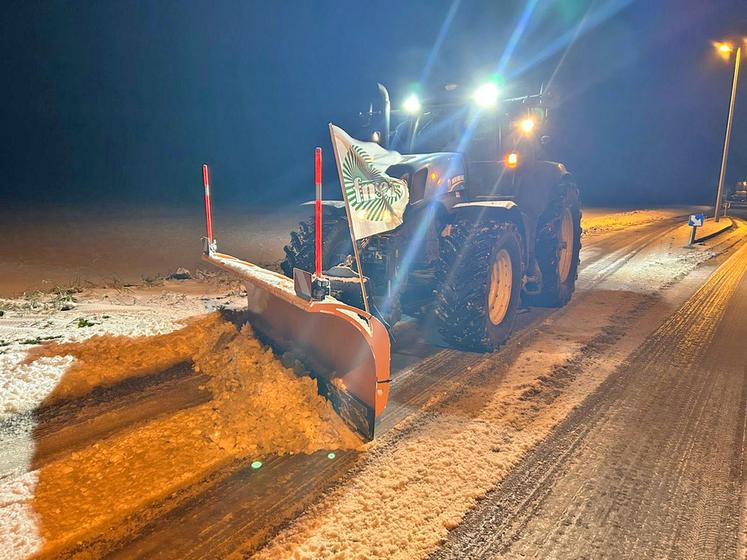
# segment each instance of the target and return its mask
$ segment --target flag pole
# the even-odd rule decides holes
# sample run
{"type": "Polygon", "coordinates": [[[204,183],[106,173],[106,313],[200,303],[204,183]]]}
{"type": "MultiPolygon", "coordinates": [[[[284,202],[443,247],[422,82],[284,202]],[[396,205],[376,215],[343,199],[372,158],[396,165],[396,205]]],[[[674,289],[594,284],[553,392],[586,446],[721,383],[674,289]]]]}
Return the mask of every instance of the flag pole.
{"type": "MultiPolygon", "coordinates": [[[[370,312],[367,293],[363,276],[359,251],[357,241],[355,235],[353,222],[350,213],[349,205],[344,187],[341,182],[342,191],[345,202],[345,208],[348,221],[352,244],[357,267],[362,296],[365,312],[370,315],[370,312]]],[[[335,140],[334,133],[332,129],[332,123],[329,123],[329,127],[338,174],[342,183],[342,175],[340,159],[338,152],[335,146],[335,140]]]]}
{"type": "Polygon", "coordinates": [[[361,286],[362,297],[364,304],[365,311],[370,315],[370,312],[364,278],[362,274],[362,270],[357,240],[352,235],[354,253],[358,270],[360,286],[361,286]]]}

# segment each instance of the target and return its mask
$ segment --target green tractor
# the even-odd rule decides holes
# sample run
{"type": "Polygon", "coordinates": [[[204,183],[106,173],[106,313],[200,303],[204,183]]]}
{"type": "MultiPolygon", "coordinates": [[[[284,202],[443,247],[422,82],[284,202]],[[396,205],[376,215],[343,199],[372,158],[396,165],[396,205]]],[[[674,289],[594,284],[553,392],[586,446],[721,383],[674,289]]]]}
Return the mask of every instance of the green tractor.
{"type": "MultiPolygon", "coordinates": [[[[542,160],[548,109],[543,93],[500,100],[497,87],[490,83],[465,96],[462,88],[452,84],[430,99],[407,96],[400,110],[391,110],[388,90],[379,84],[380,100],[361,116],[365,138],[406,155],[402,163],[388,167],[386,174],[406,182],[410,199],[401,225],[394,230],[362,239],[359,252],[370,308],[390,328],[405,315],[435,319],[440,336],[450,346],[473,351],[492,350],[508,340],[521,305],[559,307],[568,303],[575,289],[581,242],[581,200],[578,186],[563,164],[542,160]]],[[[323,201],[323,268],[333,297],[360,308],[363,304],[344,203],[340,200],[323,201]]],[[[293,269],[314,270],[314,222],[311,218],[292,233],[281,267],[286,276],[293,277],[293,269]]]]}

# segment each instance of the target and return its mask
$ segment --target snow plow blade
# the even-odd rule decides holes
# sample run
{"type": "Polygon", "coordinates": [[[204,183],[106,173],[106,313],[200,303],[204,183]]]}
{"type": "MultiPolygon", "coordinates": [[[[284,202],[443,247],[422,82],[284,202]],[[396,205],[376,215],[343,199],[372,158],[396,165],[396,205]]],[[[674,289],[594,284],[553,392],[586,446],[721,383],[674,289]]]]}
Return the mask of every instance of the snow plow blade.
{"type": "Polygon", "coordinates": [[[328,297],[321,301],[308,301],[296,295],[293,280],[231,256],[208,250],[203,259],[242,278],[246,286],[249,320],[256,332],[279,353],[289,352],[305,366],[317,380],[321,394],[327,397],[344,420],[367,440],[373,439],[376,418],[381,414],[387,402],[390,376],[390,342],[388,332],[381,322],[363,311],[328,297]]]}

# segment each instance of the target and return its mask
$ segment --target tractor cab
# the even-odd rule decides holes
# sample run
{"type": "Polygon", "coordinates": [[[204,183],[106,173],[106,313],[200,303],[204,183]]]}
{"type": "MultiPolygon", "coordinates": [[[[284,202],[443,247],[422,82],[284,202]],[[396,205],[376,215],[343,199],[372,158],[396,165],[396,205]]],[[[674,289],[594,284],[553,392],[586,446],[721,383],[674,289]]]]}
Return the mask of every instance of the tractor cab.
{"type": "Polygon", "coordinates": [[[511,199],[517,195],[521,173],[539,158],[547,113],[541,94],[500,100],[497,87],[490,82],[469,96],[456,84],[450,84],[435,96],[421,99],[413,93],[396,110],[390,107],[388,91],[380,85],[382,109],[361,114],[369,138],[386,148],[412,155],[412,159],[390,171],[399,176],[407,176],[413,202],[438,196],[448,206],[467,200],[482,200],[511,199]]]}

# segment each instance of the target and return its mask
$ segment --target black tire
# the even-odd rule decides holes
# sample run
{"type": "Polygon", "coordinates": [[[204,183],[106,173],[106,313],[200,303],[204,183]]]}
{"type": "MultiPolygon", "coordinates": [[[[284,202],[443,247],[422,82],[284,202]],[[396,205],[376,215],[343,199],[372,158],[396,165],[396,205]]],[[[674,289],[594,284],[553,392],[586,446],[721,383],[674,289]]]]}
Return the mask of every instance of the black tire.
{"type": "Polygon", "coordinates": [[[447,343],[457,348],[474,351],[494,350],[508,339],[513,329],[515,317],[520,306],[523,271],[522,241],[515,225],[511,222],[474,224],[471,220],[464,219],[447,226],[447,234],[442,236],[440,246],[440,257],[437,269],[438,294],[436,300],[435,314],[439,324],[439,332],[447,343]],[[488,302],[493,264],[503,249],[509,254],[511,265],[511,290],[509,302],[503,320],[498,324],[494,324],[489,317],[488,302]]]}
{"type": "Polygon", "coordinates": [[[571,181],[560,184],[554,191],[552,199],[545,213],[541,216],[538,226],[535,252],[538,265],[542,274],[542,291],[529,299],[530,305],[549,307],[561,307],[567,304],[575,290],[580,260],[581,238],[581,206],[579,188],[571,181]],[[570,258],[567,271],[561,271],[562,231],[563,218],[567,212],[573,228],[572,237],[573,246],[566,258],[570,258]]]}
{"type": "MultiPolygon", "coordinates": [[[[326,270],[342,262],[346,256],[353,253],[348,226],[347,219],[344,212],[330,212],[324,211],[322,225],[322,254],[322,269],[326,270]]],[[[310,272],[314,272],[315,260],[315,222],[313,217],[305,221],[300,222],[298,229],[290,233],[290,243],[284,246],[285,256],[280,265],[283,272],[289,278],[293,278],[293,268],[298,268],[310,272]]]]}

